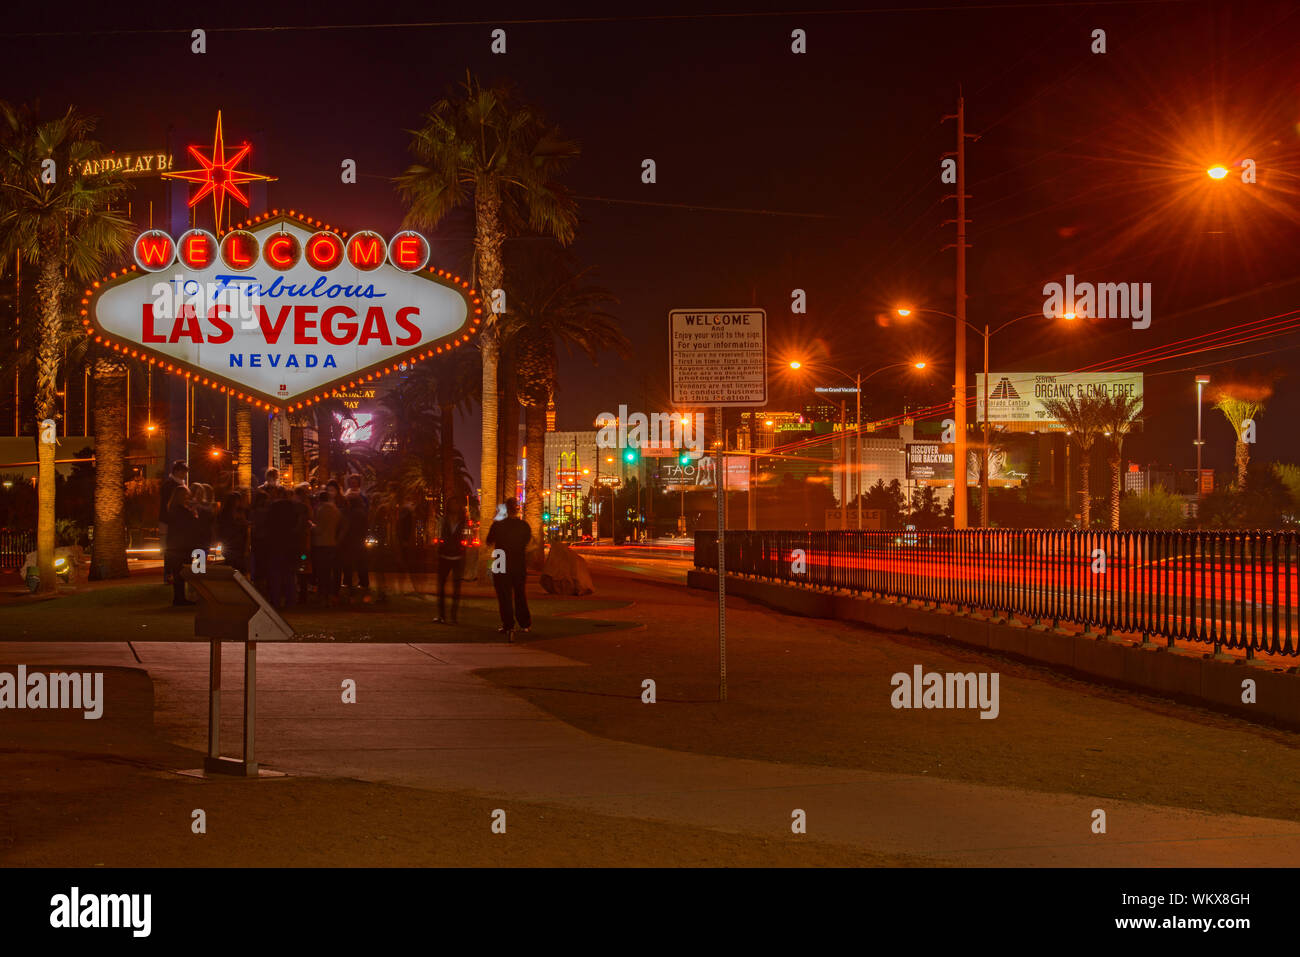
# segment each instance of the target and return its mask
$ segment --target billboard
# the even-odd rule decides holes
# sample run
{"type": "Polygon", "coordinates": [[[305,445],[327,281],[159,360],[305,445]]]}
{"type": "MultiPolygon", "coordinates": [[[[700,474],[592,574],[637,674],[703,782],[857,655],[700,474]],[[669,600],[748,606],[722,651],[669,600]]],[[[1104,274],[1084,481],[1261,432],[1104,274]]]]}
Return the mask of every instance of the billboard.
{"type": "MultiPolygon", "coordinates": [[[[989,377],[988,421],[993,424],[1026,425],[1048,430],[1061,428],[1060,424],[1047,410],[1044,403],[1053,399],[1076,399],[1097,395],[1110,396],[1125,394],[1141,399],[1143,395],[1143,374],[1139,372],[1106,372],[1102,373],[992,373],[989,377]]],[[[976,374],[976,424],[984,422],[984,375],[976,374]]]]}
{"type": "MultiPolygon", "coordinates": [[[[715,455],[705,455],[698,459],[688,459],[684,465],[679,457],[659,465],[657,473],[659,486],[670,491],[716,488],[717,460],[715,455]]],[[[750,460],[749,456],[729,455],[725,457],[726,479],[726,490],[731,491],[744,491],[749,488],[750,460]]]]}
{"type": "Polygon", "coordinates": [[[227,231],[221,238],[195,228],[175,238],[160,230],[148,230],[135,241],[135,263],[93,284],[81,301],[82,323],[94,342],[273,411],[299,408],[332,394],[398,371],[398,367],[468,343],[482,320],[481,300],[465,280],[427,264],[429,243],[417,233],[403,231],[389,241],[369,230],[347,233],[301,215],[273,213],[246,227],[227,231]]]}
{"type": "Polygon", "coordinates": [[[937,442],[914,442],[905,444],[905,475],[907,480],[925,481],[934,479],[951,481],[953,477],[954,446],[950,443],[946,444],[937,442]]]}

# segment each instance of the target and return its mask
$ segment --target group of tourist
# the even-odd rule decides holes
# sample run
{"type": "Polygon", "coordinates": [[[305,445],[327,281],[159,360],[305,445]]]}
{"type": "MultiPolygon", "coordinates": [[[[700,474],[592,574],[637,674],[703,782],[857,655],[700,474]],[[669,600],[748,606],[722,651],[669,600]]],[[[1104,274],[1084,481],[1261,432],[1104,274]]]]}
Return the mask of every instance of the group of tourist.
{"type": "MultiPolygon", "coordinates": [[[[305,604],[313,597],[318,603],[337,604],[345,587],[350,600],[359,589],[363,602],[371,600],[367,550],[371,520],[370,505],[359,475],[348,475],[345,491],[335,479],[316,489],[303,482],[291,487],[281,484],[277,468],[267,469],[264,483],[255,489],[230,491],[217,503],[211,486],[189,482],[186,462],[177,460],[159,490],[159,529],[164,557],[164,579],[173,585],[173,605],[194,605],[187,597],[182,569],[190,564],[195,550],[211,551],[219,544],[222,561],[248,577],[277,610],[305,604]]],[[[511,638],[516,627],[529,632],[532,623],[526,596],[526,548],[532,537],[531,527],[518,516],[518,503],[512,500],[500,505],[485,542],[493,547],[491,573],[501,619],[500,632],[511,638]]],[[[447,510],[440,530],[437,557],[438,623],[457,623],[467,550],[472,534],[464,506],[447,510]],[[445,601],[448,583],[453,594],[449,616],[445,601]]],[[[405,569],[414,540],[414,517],[410,510],[399,503],[388,537],[405,569]]]]}
{"type": "MultiPolygon", "coordinates": [[[[306,483],[282,486],[277,469],[267,469],[264,483],[255,489],[231,491],[217,504],[210,486],[188,482],[188,466],[178,460],[160,489],[159,527],[164,557],[164,578],[173,585],[173,605],[188,605],[181,569],[190,563],[194,549],[212,550],[219,543],[222,560],[248,577],[277,609],[308,602],[313,591],[318,603],[338,603],[345,587],[350,598],[358,593],[368,602],[370,585],[367,548],[370,524],[370,504],[359,475],[348,475],[345,489],[334,479],[315,491],[306,483]]],[[[399,518],[396,536],[414,537],[409,518],[404,529],[399,518]]]]}

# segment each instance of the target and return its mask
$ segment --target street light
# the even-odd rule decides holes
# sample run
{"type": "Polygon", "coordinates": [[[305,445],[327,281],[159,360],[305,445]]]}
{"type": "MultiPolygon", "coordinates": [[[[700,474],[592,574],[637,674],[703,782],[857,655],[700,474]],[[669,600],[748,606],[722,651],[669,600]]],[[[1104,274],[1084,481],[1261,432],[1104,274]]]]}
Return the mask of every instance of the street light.
{"type": "MultiPolygon", "coordinates": [[[[984,396],[983,447],[981,457],[981,527],[989,527],[989,488],[988,481],[989,441],[989,343],[991,336],[1022,320],[1043,315],[1042,311],[1022,315],[1010,320],[991,330],[987,322],[982,331],[971,323],[939,310],[924,309],[919,311],[962,322],[967,327],[983,337],[984,381],[984,396]]],[[[954,443],[954,527],[964,527],[957,524],[959,490],[964,495],[965,469],[965,446],[964,435],[959,431],[956,437],[959,441],[954,443]]],[[[954,412],[958,401],[965,403],[965,394],[958,396],[956,382],[954,386],[954,412]]],[[[907,307],[899,307],[896,311],[900,316],[909,316],[914,310],[907,307]]],[[[1076,312],[1063,313],[1060,318],[1071,320],[1076,318],[1076,312]]]]}
{"type": "MultiPolygon", "coordinates": [[[[855,491],[857,499],[857,528],[861,530],[862,515],[861,476],[861,447],[862,435],[861,402],[862,384],[880,372],[906,366],[921,370],[926,368],[927,363],[922,360],[909,360],[880,367],[863,377],[860,373],[851,374],[828,364],[821,363],[829,370],[850,379],[855,379],[856,389],[855,438],[855,491]]],[[[841,529],[847,528],[847,471],[841,512],[841,529]]],[[[845,437],[843,447],[846,470],[847,470],[847,437],[845,437]]],[[[802,364],[792,360],[789,364],[794,371],[800,369],[802,364]]]]}
{"type": "Polygon", "coordinates": [[[1215,180],[1223,180],[1228,174],[1229,170],[1222,166],[1215,166],[1210,168],[1206,171],[1208,176],[1215,180]]]}
{"type": "Polygon", "coordinates": [[[1210,381],[1210,377],[1206,375],[1198,375],[1195,379],[1197,390],[1197,437],[1196,441],[1197,465],[1195,481],[1196,485],[1197,527],[1200,528],[1200,509],[1202,493],[1202,448],[1204,443],[1202,437],[1202,399],[1203,389],[1210,381]]]}

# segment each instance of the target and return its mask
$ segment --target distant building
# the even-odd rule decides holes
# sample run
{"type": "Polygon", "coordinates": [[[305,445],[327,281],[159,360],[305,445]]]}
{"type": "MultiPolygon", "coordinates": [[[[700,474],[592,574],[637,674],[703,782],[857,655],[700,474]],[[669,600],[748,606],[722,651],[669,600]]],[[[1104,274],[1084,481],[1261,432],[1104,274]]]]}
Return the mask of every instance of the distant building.
{"type": "Polygon", "coordinates": [[[576,520],[582,518],[582,503],[596,479],[598,468],[610,469],[610,463],[597,464],[600,451],[596,446],[597,433],[595,429],[579,431],[548,431],[545,436],[545,457],[542,481],[544,502],[552,517],[552,522],[562,522],[569,519],[576,520]]]}

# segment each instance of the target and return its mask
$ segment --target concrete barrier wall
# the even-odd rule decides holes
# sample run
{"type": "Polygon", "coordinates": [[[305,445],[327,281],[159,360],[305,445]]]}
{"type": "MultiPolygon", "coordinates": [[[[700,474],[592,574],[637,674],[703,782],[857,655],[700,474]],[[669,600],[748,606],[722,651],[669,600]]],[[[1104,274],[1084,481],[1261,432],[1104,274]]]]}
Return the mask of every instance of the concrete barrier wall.
{"type": "MultiPolygon", "coordinates": [[[[1215,659],[1210,653],[1145,646],[1133,641],[1074,633],[902,603],[728,576],[727,594],[748,599],[780,611],[801,616],[859,622],[876,629],[913,633],[947,640],[1063,670],[1082,677],[1207,706],[1251,720],[1300,730],[1300,668],[1215,659]],[[1256,704],[1243,704],[1243,680],[1254,680],[1256,704]]],[[[716,573],[695,569],[688,573],[688,586],[716,591],[716,573]]]]}

